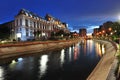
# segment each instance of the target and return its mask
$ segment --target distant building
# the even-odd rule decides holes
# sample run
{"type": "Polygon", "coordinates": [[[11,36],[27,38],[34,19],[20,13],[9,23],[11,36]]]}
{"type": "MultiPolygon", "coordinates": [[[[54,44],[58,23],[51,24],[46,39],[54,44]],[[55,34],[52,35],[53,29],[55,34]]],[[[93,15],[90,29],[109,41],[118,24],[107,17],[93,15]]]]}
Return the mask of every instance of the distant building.
{"type": "Polygon", "coordinates": [[[99,28],[94,28],[93,30],[93,34],[94,38],[96,36],[108,36],[112,34],[112,27],[111,27],[113,24],[113,22],[109,21],[104,23],[102,24],[104,25],[100,25],[99,28]]]}
{"type": "Polygon", "coordinates": [[[93,32],[93,36],[97,36],[99,33],[99,28],[94,28],[93,32]]]}
{"type": "Polygon", "coordinates": [[[79,28],[79,33],[80,37],[86,37],[87,35],[87,30],[84,28],[80,29],[79,28]]]}
{"type": "Polygon", "coordinates": [[[9,21],[11,22],[7,22],[3,24],[0,24],[0,39],[9,39],[13,37],[15,33],[14,32],[15,27],[14,26],[14,21],[9,21]]]}
{"type": "Polygon", "coordinates": [[[10,34],[12,36],[9,36],[9,39],[12,39],[24,41],[36,39],[40,39],[44,38],[47,39],[51,37],[51,32],[52,32],[56,33],[57,31],[62,30],[67,33],[69,32],[67,24],[62,22],[56,18],[55,18],[48,14],[44,17],[46,18],[43,18],[34,13],[24,9],[21,9],[15,17],[15,18],[16,19],[11,22],[5,23],[1,25],[0,26],[1,28],[5,26],[2,25],[5,25],[9,30],[10,31],[6,32],[6,34],[10,34]]]}

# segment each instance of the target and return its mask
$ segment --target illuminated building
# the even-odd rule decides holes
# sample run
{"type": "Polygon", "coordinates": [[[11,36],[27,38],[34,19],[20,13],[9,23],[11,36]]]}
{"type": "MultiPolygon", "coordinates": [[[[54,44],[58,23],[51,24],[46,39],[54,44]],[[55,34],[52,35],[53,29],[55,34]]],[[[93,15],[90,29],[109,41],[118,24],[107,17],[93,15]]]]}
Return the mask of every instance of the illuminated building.
{"type": "MultiPolygon", "coordinates": [[[[10,30],[10,34],[12,34],[12,36],[8,39],[14,40],[12,39],[23,41],[38,39],[38,40],[43,39],[41,38],[47,39],[51,37],[51,32],[52,32],[56,33],[57,31],[62,30],[65,32],[69,32],[68,27],[69,26],[65,23],[64,23],[48,14],[44,17],[46,18],[43,18],[36,14],[27,10],[23,9],[21,9],[15,17],[15,19],[12,23],[14,23],[14,25],[12,25],[12,27],[8,30],[10,30]]],[[[12,22],[8,22],[10,23],[12,22]]],[[[5,22],[4,24],[6,24],[5,22]]],[[[9,28],[9,25],[8,26],[9,28]]]]}

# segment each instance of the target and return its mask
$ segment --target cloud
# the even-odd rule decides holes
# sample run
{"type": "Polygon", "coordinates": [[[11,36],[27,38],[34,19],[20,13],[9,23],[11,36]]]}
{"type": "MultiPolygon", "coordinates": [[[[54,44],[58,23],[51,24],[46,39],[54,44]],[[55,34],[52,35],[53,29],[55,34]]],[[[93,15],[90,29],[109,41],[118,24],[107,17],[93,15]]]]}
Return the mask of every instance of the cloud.
{"type": "Polygon", "coordinates": [[[87,28],[87,33],[92,33],[94,28],[99,28],[99,26],[90,26],[88,27],[87,28]]]}

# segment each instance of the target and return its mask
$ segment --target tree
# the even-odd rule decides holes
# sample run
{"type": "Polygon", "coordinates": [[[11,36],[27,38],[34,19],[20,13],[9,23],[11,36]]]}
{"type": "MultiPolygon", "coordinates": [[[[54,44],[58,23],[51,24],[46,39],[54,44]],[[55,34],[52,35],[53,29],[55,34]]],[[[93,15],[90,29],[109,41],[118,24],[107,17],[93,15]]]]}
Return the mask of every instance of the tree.
{"type": "Polygon", "coordinates": [[[58,36],[64,35],[66,33],[62,30],[59,30],[58,33],[57,31],[55,35],[58,36]]]}

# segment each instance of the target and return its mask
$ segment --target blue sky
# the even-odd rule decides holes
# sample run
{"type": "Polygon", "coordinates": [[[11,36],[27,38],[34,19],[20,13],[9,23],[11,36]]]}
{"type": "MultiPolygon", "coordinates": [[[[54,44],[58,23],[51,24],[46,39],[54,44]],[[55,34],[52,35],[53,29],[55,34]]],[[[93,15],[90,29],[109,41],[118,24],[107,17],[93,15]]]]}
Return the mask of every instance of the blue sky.
{"type": "Polygon", "coordinates": [[[87,28],[89,34],[90,33],[91,33],[93,28],[96,27],[97,27],[107,21],[117,21],[120,13],[120,0],[1,0],[0,5],[0,23],[2,23],[8,21],[13,20],[15,15],[16,15],[21,8],[24,8],[37,14],[43,17],[48,13],[59,19],[64,22],[67,22],[70,28],[70,29],[75,30],[82,28],[87,28]]]}

